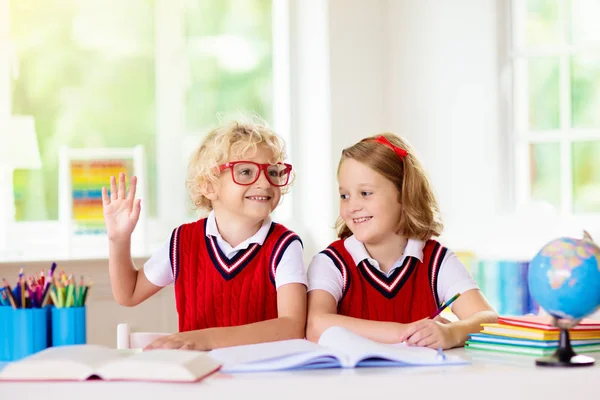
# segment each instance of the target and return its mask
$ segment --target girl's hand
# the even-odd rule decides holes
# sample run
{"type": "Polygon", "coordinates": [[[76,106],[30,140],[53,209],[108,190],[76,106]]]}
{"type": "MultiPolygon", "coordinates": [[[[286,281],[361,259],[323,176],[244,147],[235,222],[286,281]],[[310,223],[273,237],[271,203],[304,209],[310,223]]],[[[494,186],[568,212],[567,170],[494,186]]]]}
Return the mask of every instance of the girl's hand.
{"type": "Polygon", "coordinates": [[[159,338],[145,347],[143,351],[155,349],[171,349],[194,350],[210,350],[208,346],[204,342],[201,331],[191,331],[185,332],[177,333],[159,338]]]}
{"type": "Polygon", "coordinates": [[[457,345],[451,328],[452,324],[448,321],[444,319],[436,320],[428,319],[424,319],[413,323],[404,331],[400,341],[404,341],[409,345],[428,347],[434,349],[440,348],[445,349],[451,348],[457,345]]]}
{"type": "Polygon", "coordinates": [[[119,183],[117,188],[115,176],[110,176],[110,199],[108,196],[106,187],[102,187],[102,193],[103,211],[105,223],[109,240],[118,240],[129,239],[138,221],[141,209],[141,200],[135,198],[137,179],[134,175],[130,183],[129,191],[126,196],[126,190],[125,173],[119,174],[119,183]]]}

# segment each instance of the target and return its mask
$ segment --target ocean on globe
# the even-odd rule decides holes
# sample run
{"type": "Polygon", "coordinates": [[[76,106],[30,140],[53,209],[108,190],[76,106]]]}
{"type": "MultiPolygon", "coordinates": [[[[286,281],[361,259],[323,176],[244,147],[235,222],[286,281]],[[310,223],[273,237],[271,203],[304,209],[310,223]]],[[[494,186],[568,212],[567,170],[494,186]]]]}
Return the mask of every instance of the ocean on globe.
{"type": "Polygon", "coordinates": [[[531,295],[536,302],[548,313],[557,317],[578,320],[594,312],[600,305],[600,249],[586,232],[583,239],[561,238],[552,241],[544,246],[531,261],[528,274],[528,282],[531,295]]]}

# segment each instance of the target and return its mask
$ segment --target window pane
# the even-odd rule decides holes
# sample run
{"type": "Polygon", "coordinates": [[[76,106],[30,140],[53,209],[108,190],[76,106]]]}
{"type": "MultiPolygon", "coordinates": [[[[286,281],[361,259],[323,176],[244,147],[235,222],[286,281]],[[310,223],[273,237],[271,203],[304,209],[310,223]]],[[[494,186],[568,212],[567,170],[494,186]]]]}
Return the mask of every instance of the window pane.
{"type": "Polygon", "coordinates": [[[572,126],[576,128],[600,128],[600,57],[574,57],[571,63],[571,79],[572,91],[571,95],[572,107],[572,126]]]}
{"type": "Polygon", "coordinates": [[[13,82],[12,103],[14,115],[34,115],[43,166],[40,171],[16,171],[15,176],[15,194],[18,220],[35,220],[58,219],[58,148],[63,145],[80,148],[87,147],[129,147],[139,144],[144,145],[148,162],[148,198],[145,202],[150,215],[155,215],[155,181],[154,20],[154,0],[18,0],[10,2],[11,36],[15,44],[19,63],[19,77],[13,82]]]}
{"type": "Polygon", "coordinates": [[[186,0],[186,23],[187,55],[189,66],[189,85],[186,95],[186,126],[189,131],[202,131],[215,124],[215,117],[221,114],[243,112],[255,113],[267,121],[272,121],[272,41],[271,0],[230,0],[208,1],[186,0]]]}
{"type": "Polygon", "coordinates": [[[577,213],[600,212],[600,141],[586,142],[575,143],[572,145],[573,165],[573,211],[577,213]]]}
{"type": "Polygon", "coordinates": [[[542,202],[548,203],[558,208],[560,204],[560,148],[558,143],[539,143],[530,145],[531,196],[532,200],[542,202]]]}
{"type": "Polygon", "coordinates": [[[558,129],[560,125],[559,75],[559,63],[557,59],[553,58],[543,58],[539,59],[532,59],[529,64],[528,73],[529,105],[529,126],[531,130],[545,130],[558,129]]]}
{"type": "Polygon", "coordinates": [[[527,0],[527,7],[526,43],[530,46],[556,44],[561,41],[562,33],[559,18],[559,0],[527,0]]]}
{"type": "Polygon", "coordinates": [[[598,20],[600,16],[600,1],[596,0],[570,0],[571,6],[571,36],[573,44],[596,42],[600,42],[600,24],[598,20]]]}

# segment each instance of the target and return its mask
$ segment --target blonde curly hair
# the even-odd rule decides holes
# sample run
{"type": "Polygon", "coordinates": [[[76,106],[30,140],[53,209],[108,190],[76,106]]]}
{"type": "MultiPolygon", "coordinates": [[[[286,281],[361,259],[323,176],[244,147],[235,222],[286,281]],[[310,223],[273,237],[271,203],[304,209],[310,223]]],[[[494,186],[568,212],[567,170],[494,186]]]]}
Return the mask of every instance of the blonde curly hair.
{"type": "MultiPolygon", "coordinates": [[[[212,203],[202,192],[208,183],[216,184],[220,173],[218,167],[234,158],[238,158],[248,152],[255,152],[259,146],[265,146],[271,150],[272,158],[269,163],[283,162],[286,158],[284,141],[272,131],[266,124],[262,123],[235,120],[223,124],[209,132],[200,145],[192,154],[188,164],[186,185],[194,210],[212,211],[212,203]]],[[[289,179],[291,183],[281,188],[282,195],[288,192],[293,179],[289,179]]]]}
{"type": "MultiPolygon", "coordinates": [[[[398,191],[397,203],[389,206],[401,207],[401,212],[398,233],[410,238],[425,240],[440,235],[443,229],[443,225],[438,205],[430,182],[420,162],[416,156],[413,149],[407,141],[391,133],[382,133],[365,139],[343,150],[338,167],[338,172],[344,160],[353,159],[371,168],[393,183],[398,191]],[[392,149],[375,141],[378,136],[383,136],[393,145],[407,151],[407,155],[401,160],[392,149]]],[[[345,239],[353,234],[340,216],[335,224],[339,239],[345,239]]]]}

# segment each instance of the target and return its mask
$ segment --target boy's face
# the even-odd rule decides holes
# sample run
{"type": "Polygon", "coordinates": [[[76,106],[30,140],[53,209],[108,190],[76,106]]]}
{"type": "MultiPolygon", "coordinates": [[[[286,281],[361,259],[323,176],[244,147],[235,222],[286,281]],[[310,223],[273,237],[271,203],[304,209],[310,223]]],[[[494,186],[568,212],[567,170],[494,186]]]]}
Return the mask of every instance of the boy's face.
{"type": "MultiPolygon", "coordinates": [[[[259,171],[259,177],[253,184],[246,186],[235,183],[232,177],[231,167],[223,170],[219,176],[219,184],[214,186],[214,199],[212,199],[212,206],[216,213],[245,220],[251,223],[256,223],[268,217],[278,205],[281,197],[281,188],[272,185],[267,179],[263,171],[259,171]]],[[[228,161],[251,161],[260,164],[266,164],[272,162],[273,153],[267,146],[259,146],[256,151],[251,151],[244,154],[240,157],[231,159],[228,161]]]]}
{"type": "Polygon", "coordinates": [[[340,199],[340,213],[341,217],[357,239],[365,244],[377,244],[384,240],[391,235],[395,235],[401,217],[401,207],[398,201],[399,192],[393,183],[366,165],[353,159],[345,159],[340,166],[338,175],[340,199]]]}

